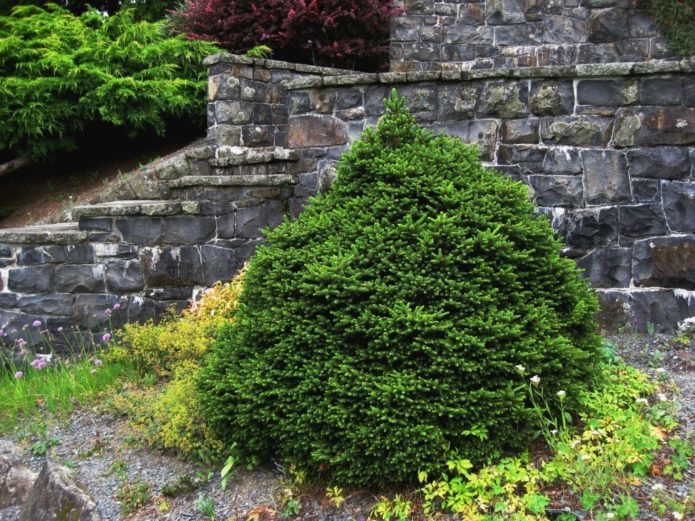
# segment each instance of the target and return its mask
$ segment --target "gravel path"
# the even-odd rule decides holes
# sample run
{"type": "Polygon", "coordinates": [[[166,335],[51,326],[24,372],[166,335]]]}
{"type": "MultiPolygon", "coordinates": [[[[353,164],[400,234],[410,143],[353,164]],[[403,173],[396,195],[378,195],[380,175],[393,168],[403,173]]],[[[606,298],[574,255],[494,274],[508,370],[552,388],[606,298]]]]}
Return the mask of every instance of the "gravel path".
{"type": "MultiPolygon", "coordinates": [[[[216,520],[245,519],[252,509],[265,506],[280,511],[279,499],[285,486],[281,475],[270,470],[260,469],[249,471],[241,469],[230,482],[226,492],[219,489],[216,469],[212,480],[204,479],[209,470],[131,444],[126,419],[100,415],[88,409],[82,409],[71,416],[69,420],[50,422],[44,438],[58,442],[44,457],[31,455],[31,446],[37,437],[27,432],[29,425],[7,437],[20,442],[25,449],[26,462],[37,471],[46,457],[73,467],[75,479],[96,501],[105,521],[130,520],[198,520],[207,519],[195,504],[196,498],[203,493],[214,501],[216,520]],[[148,484],[151,499],[145,506],[129,516],[124,515],[117,496],[124,482],[148,484]],[[189,476],[202,483],[199,489],[171,498],[162,496],[162,488],[179,480],[183,476],[189,476]]],[[[680,405],[679,414],[681,434],[690,435],[695,428],[695,339],[684,345],[674,337],[622,335],[610,337],[616,351],[630,364],[655,375],[665,369],[675,384],[674,392],[680,405]]],[[[302,515],[296,519],[322,521],[345,521],[367,517],[374,496],[367,493],[352,494],[341,509],[333,509],[322,497],[322,490],[302,497],[302,515]]],[[[669,491],[685,498],[695,488],[695,472],[689,468],[683,481],[678,483],[668,482],[669,491]]],[[[643,502],[648,502],[652,494],[651,487],[662,478],[649,478],[641,487],[637,497],[643,502]]],[[[0,510],[0,521],[17,520],[17,512],[9,510],[0,510]]],[[[654,521],[662,519],[643,512],[639,520],[654,521]]],[[[274,519],[270,513],[259,519],[274,519]]]]}

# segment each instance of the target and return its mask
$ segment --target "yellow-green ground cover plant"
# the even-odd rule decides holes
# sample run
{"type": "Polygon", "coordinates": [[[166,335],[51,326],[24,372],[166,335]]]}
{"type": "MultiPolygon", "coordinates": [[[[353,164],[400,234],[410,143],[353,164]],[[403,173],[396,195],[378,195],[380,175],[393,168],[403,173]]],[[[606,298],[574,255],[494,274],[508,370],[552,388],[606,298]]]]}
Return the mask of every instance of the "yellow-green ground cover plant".
{"type": "Polygon", "coordinates": [[[125,392],[114,396],[111,405],[128,416],[136,434],[148,445],[170,451],[185,459],[193,459],[205,462],[218,461],[222,456],[224,446],[213,432],[199,402],[195,381],[200,371],[200,365],[213,341],[215,330],[223,324],[233,322],[243,279],[243,271],[233,281],[216,285],[205,292],[202,298],[179,316],[171,315],[157,323],[127,324],[118,334],[118,346],[110,350],[110,359],[116,361],[129,360],[151,385],[147,386],[132,384],[125,392]]]}
{"type": "Polygon", "coordinates": [[[316,479],[321,478],[339,485],[382,486],[415,482],[419,471],[433,474],[445,468],[446,460],[465,459],[478,466],[508,451],[526,448],[534,432],[534,408],[525,384],[517,378],[519,366],[544,381],[549,414],[580,413],[579,395],[597,384],[600,343],[593,318],[598,303],[572,261],[559,256],[560,247],[547,220],[535,217],[525,186],[482,166],[477,149],[449,136],[435,136],[420,127],[395,92],[377,129],[368,129],[339,162],[337,180],[329,192],[312,200],[300,216],[268,233],[268,245],[260,248],[249,264],[235,322],[223,326],[197,380],[205,417],[228,448],[233,445],[241,459],[267,461],[274,457],[316,479]],[[555,394],[562,389],[567,395],[562,401],[555,394]]]}

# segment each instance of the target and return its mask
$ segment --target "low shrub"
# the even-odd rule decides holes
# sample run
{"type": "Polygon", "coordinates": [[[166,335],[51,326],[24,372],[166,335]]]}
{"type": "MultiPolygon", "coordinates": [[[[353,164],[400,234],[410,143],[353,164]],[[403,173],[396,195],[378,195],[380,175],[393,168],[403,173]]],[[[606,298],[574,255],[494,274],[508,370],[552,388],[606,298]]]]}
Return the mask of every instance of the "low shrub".
{"type": "Polygon", "coordinates": [[[695,56],[695,2],[692,0],[651,0],[651,11],[655,18],[658,27],[663,32],[671,46],[682,56],[695,56]]]}
{"type": "Polygon", "coordinates": [[[182,36],[168,36],[164,23],[135,22],[133,11],[127,9],[107,18],[93,9],[78,17],[52,4],[44,9],[33,6],[16,7],[11,16],[0,17],[0,133],[0,155],[40,159],[59,151],[74,149],[83,131],[98,132],[100,127],[126,127],[131,137],[149,128],[163,135],[170,118],[189,118],[192,125],[204,126],[206,75],[201,59],[217,50],[209,43],[188,41],[182,36]]]}
{"type": "Polygon", "coordinates": [[[192,38],[213,41],[231,52],[243,53],[260,44],[265,44],[272,47],[275,59],[362,70],[387,69],[390,17],[398,12],[392,0],[326,0],[319,2],[315,0],[266,0],[262,1],[188,0],[183,8],[176,13],[173,19],[175,27],[192,38]]]}
{"type": "MultiPolygon", "coordinates": [[[[250,262],[235,322],[222,328],[198,381],[206,415],[226,444],[235,443],[243,457],[279,458],[314,477],[322,475],[339,484],[380,485],[413,481],[419,471],[433,472],[455,455],[479,463],[507,449],[524,447],[533,431],[533,409],[525,390],[524,378],[537,375],[551,394],[563,389],[569,397],[562,405],[573,413],[578,407],[577,396],[592,385],[601,347],[593,317],[598,305],[572,260],[559,257],[560,245],[546,219],[535,218],[526,187],[482,166],[477,149],[451,137],[432,135],[417,125],[402,100],[393,97],[376,130],[368,129],[342,158],[333,190],[312,200],[295,222],[285,222],[268,234],[268,245],[260,248],[250,262]]],[[[549,406],[559,412],[557,396],[549,406]]]]}
{"type": "Polygon", "coordinates": [[[215,435],[200,405],[195,382],[201,370],[200,365],[213,341],[216,328],[234,319],[238,297],[243,284],[243,272],[230,282],[216,285],[207,291],[200,300],[184,311],[181,317],[172,316],[158,324],[129,324],[117,333],[120,345],[112,349],[110,357],[115,360],[129,360],[143,374],[153,374],[161,384],[152,386],[130,386],[129,390],[113,398],[112,405],[118,411],[128,415],[131,425],[142,441],[148,445],[173,452],[183,458],[211,462],[220,460],[223,455],[224,446],[215,435]]]}

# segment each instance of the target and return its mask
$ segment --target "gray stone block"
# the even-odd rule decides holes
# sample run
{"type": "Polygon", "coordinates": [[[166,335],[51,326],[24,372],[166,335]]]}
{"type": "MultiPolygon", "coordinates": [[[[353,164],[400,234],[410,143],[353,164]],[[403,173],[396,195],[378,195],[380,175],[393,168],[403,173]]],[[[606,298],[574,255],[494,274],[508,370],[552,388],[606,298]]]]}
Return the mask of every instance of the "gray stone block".
{"type": "Polygon", "coordinates": [[[690,315],[687,300],[677,296],[673,290],[630,291],[630,306],[632,317],[631,321],[635,332],[646,333],[650,324],[654,325],[656,333],[672,332],[678,327],[678,322],[690,315]]]}
{"type": "Polygon", "coordinates": [[[346,88],[340,89],[336,92],[336,109],[347,109],[359,106],[363,106],[363,98],[362,91],[356,88],[346,88]]]}
{"type": "Polygon", "coordinates": [[[93,293],[100,292],[105,290],[103,265],[65,265],[57,268],[55,274],[55,291],[65,293],[93,293]]]}
{"type": "Polygon", "coordinates": [[[587,204],[600,204],[626,202],[632,199],[626,158],[623,153],[611,150],[582,150],[580,154],[582,159],[584,170],[585,194],[587,204]]]}
{"type": "Polygon", "coordinates": [[[540,116],[554,116],[558,115],[571,114],[574,108],[574,95],[573,86],[571,81],[544,81],[534,80],[531,84],[531,90],[530,107],[533,114],[540,116]]]}
{"type": "Polygon", "coordinates": [[[338,145],[347,143],[347,128],[346,124],[338,119],[328,116],[316,116],[299,116],[291,117],[289,121],[289,128],[287,142],[289,148],[299,148],[311,146],[323,146],[338,145]]]}
{"type": "Polygon", "coordinates": [[[695,144],[695,108],[671,107],[640,107],[633,109],[619,109],[616,116],[615,142],[620,146],[626,146],[643,145],[647,146],[664,145],[686,145],[695,144]]]}
{"type": "Polygon", "coordinates": [[[26,313],[42,315],[57,315],[68,316],[71,314],[73,302],[73,295],[65,294],[52,294],[48,295],[23,295],[18,298],[17,302],[17,306],[22,312],[26,313]]]}
{"type": "Polygon", "coordinates": [[[631,257],[631,253],[629,249],[612,247],[614,248],[597,248],[585,256],[577,260],[577,265],[583,270],[585,275],[590,281],[593,287],[608,288],[625,287],[629,287],[632,274],[631,257]]]}
{"type": "Polygon", "coordinates": [[[639,98],[639,92],[637,83],[630,80],[580,80],[577,84],[577,103],[581,105],[612,106],[624,106],[633,104],[637,102],[639,98]]]}
{"type": "Polygon", "coordinates": [[[164,227],[164,222],[162,218],[142,217],[131,217],[116,220],[116,227],[125,242],[129,242],[140,245],[148,245],[157,244],[162,236],[164,227]]]}
{"type": "Polygon", "coordinates": [[[161,238],[161,242],[174,245],[191,244],[200,244],[208,241],[214,236],[216,228],[215,217],[181,216],[172,217],[166,218],[164,222],[164,232],[161,238]]]}
{"type": "Polygon", "coordinates": [[[30,267],[14,268],[8,271],[8,290],[23,293],[44,293],[53,291],[55,282],[55,267],[51,265],[42,265],[30,267]]]}
{"type": "Polygon", "coordinates": [[[142,290],[145,285],[143,276],[140,267],[140,263],[136,260],[110,260],[105,263],[105,268],[106,286],[109,292],[120,293],[136,292],[142,290]]]}
{"type": "Polygon", "coordinates": [[[628,13],[625,9],[615,8],[608,8],[594,11],[593,10],[586,23],[587,29],[587,39],[591,42],[611,42],[626,39],[629,35],[628,19],[627,15],[628,13]]]}
{"type": "Polygon", "coordinates": [[[0,257],[5,258],[12,257],[13,253],[12,248],[6,245],[4,245],[0,244],[0,257]]]}
{"type": "Polygon", "coordinates": [[[624,291],[600,290],[596,292],[599,299],[600,311],[597,315],[597,322],[601,330],[609,332],[624,331],[632,331],[631,326],[631,321],[632,313],[630,303],[630,294],[624,291]]]}
{"type": "Polygon", "coordinates": [[[545,143],[549,144],[579,146],[585,147],[592,146],[606,146],[610,139],[613,119],[595,116],[563,116],[552,118],[542,118],[540,127],[541,137],[545,143]]]}
{"type": "Polygon", "coordinates": [[[127,315],[127,310],[123,310],[123,313],[111,314],[106,309],[112,309],[116,303],[123,305],[121,298],[116,295],[102,294],[94,294],[90,295],[76,295],[71,319],[73,323],[77,324],[79,327],[91,330],[103,330],[109,328],[110,325],[117,327],[122,323],[127,315]]]}
{"type": "Polygon", "coordinates": [[[490,161],[493,159],[496,145],[497,136],[498,122],[494,120],[489,119],[487,120],[473,120],[452,122],[433,125],[429,128],[433,131],[455,136],[463,140],[464,142],[477,145],[480,151],[481,158],[486,161],[490,161]]]}
{"type": "Polygon", "coordinates": [[[225,248],[209,245],[203,245],[200,250],[203,261],[202,267],[204,272],[205,283],[208,287],[218,281],[225,282],[231,280],[243,265],[243,261],[238,260],[234,249],[225,248]]]}
{"type": "Polygon", "coordinates": [[[528,115],[528,87],[527,83],[500,81],[486,83],[484,87],[477,106],[476,114],[480,117],[487,117],[516,118],[528,115]]]}
{"type": "Polygon", "coordinates": [[[688,75],[683,78],[683,101],[685,105],[691,106],[695,106],[695,75],[688,75]]]}
{"type": "Polygon", "coordinates": [[[496,25],[523,24],[526,20],[524,10],[524,4],[515,0],[487,0],[486,5],[486,14],[485,18],[488,25],[496,25]]]}
{"type": "Polygon", "coordinates": [[[161,287],[192,286],[204,284],[200,253],[197,248],[190,246],[182,246],[180,247],[148,247],[141,250],[139,256],[141,269],[147,285],[151,287],[161,287]]]}
{"type": "Polygon", "coordinates": [[[664,78],[643,78],[640,83],[640,102],[644,105],[680,105],[683,99],[682,92],[682,83],[680,78],[676,77],[666,77],[664,78]]]}
{"type": "Polygon", "coordinates": [[[5,292],[0,292],[0,309],[5,309],[5,310],[17,307],[18,295],[13,293],[5,292]]]}
{"type": "Polygon", "coordinates": [[[586,252],[599,246],[617,245],[618,235],[618,209],[614,207],[603,207],[603,208],[571,210],[560,224],[559,231],[565,238],[567,245],[573,249],[586,252]]]}
{"type": "Polygon", "coordinates": [[[661,186],[664,210],[669,228],[672,232],[689,233],[695,233],[695,183],[689,182],[663,181],[661,186]]]}
{"type": "Polygon", "coordinates": [[[444,121],[470,119],[474,116],[476,104],[480,93],[480,85],[476,84],[452,85],[446,84],[440,86],[438,92],[438,111],[437,116],[439,121],[444,121]]]}
{"type": "Polygon", "coordinates": [[[634,201],[638,203],[650,203],[660,201],[661,197],[660,182],[655,179],[644,179],[632,178],[631,180],[632,192],[634,201]]]}
{"type": "Polygon", "coordinates": [[[657,237],[636,241],[633,248],[633,275],[636,286],[652,286],[695,290],[695,264],[693,260],[695,253],[695,236],[690,236],[666,237],[657,237]]]}
{"type": "Polygon", "coordinates": [[[547,151],[543,163],[543,171],[548,174],[563,175],[581,174],[584,171],[578,149],[564,147],[562,148],[552,148],[547,151]]]}
{"type": "Polygon", "coordinates": [[[77,245],[68,245],[65,247],[66,257],[66,262],[73,264],[90,264],[94,262],[94,247],[90,244],[81,244],[77,245]]]}
{"type": "Polygon", "coordinates": [[[668,231],[661,206],[658,204],[639,204],[619,207],[620,230],[621,243],[629,244],[631,239],[666,234],[668,231]],[[629,240],[623,241],[624,236],[629,240]]]}
{"type": "Polygon", "coordinates": [[[551,207],[555,206],[570,207],[576,207],[581,206],[583,198],[583,189],[581,176],[562,176],[530,175],[528,179],[534,193],[534,203],[541,206],[551,207]]]}
{"type": "Polygon", "coordinates": [[[538,143],[539,137],[539,119],[522,119],[506,120],[502,122],[501,137],[502,141],[506,143],[538,143]]]}
{"type": "Polygon", "coordinates": [[[44,264],[54,264],[63,263],[67,260],[64,246],[52,245],[45,246],[28,246],[22,247],[17,256],[17,264],[21,266],[26,266],[44,264]]]}
{"type": "Polygon", "coordinates": [[[631,176],[665,179],[680,179],[689,176],[691,165],[689,155],[687,149],[674,147],[660,147],[656,148],[640,148],[628,150],[627,154],[629,165],[629,172],[631,176]]]}

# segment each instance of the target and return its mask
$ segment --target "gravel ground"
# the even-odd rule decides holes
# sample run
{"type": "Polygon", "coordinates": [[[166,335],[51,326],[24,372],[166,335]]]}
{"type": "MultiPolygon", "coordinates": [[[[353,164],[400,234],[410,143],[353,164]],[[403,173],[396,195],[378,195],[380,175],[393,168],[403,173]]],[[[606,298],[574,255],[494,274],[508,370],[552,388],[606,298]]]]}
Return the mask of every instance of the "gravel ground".
{"type": "MultiPolygon", "coordinates": [[[[208,520],[194,503],[199,494],[206,494],[214,501],[216,520],[245,519],[252,512],[263,513],[263,507],[280,511],[278,503],[284,487],[283,478],[279,473],[263,469],[239,471],[230,482],[226,491],[220,490],[217,479],[199,481],[203,483],[198,490],[170,498],[162,497],[162,486],[176,482],[182,476],[205,476],[209,470],[131,444],[126,419],[100,415],[88,409],[81,409],[65,421],[49,422],[46,439],[55,439],[59,443],[48,451],[47,456],[32,456],[31,446],[37,438],[24,427],[8,437],[24,446],[27,464],[37,471],[46,457],[74,467],[74,478],[96,501],[105,521],[130,520],[208,520]],[[135,483],[139,481],[149,485],[151,499],[145,506],[129,516],[123,514],[117,495],[124,482],[135,483]],[[165,500],[168,508],[160,508],[165,500]]],[[[695,336],[686,344],[668,336],[621,335],[610,337],[615,349],[629,364],[655,375],[665,369],[674,383],[674,398],[680,405],[678,413],[682,435],[692,434],[695,424],[695,336]]],[[[333,509],[323,498],[322,490],[307,494],[302,497],[302,513],[297,519],[316,521],[345,521],[367,517],[374,498],[372,494],[360,492],[352,494],[340,509],[333,509]]],[[[642,504],[648,503],[653,494],[651,486],[660,482],[673,494],[683,498],[695,489],[695,472],[689,468],[683,481],[677,482],[660,477],[650,478],[641,485],[636,496],[642,504]]],[[[0,521],[11,521],[18,518],[16,510],[0,510],[0,521]]],[[[639,521],[655,521],[665,519],[649,514],[643,510],[639,521]]],[[[275,519],[268,509],[259,519],[275,519]]]]}

